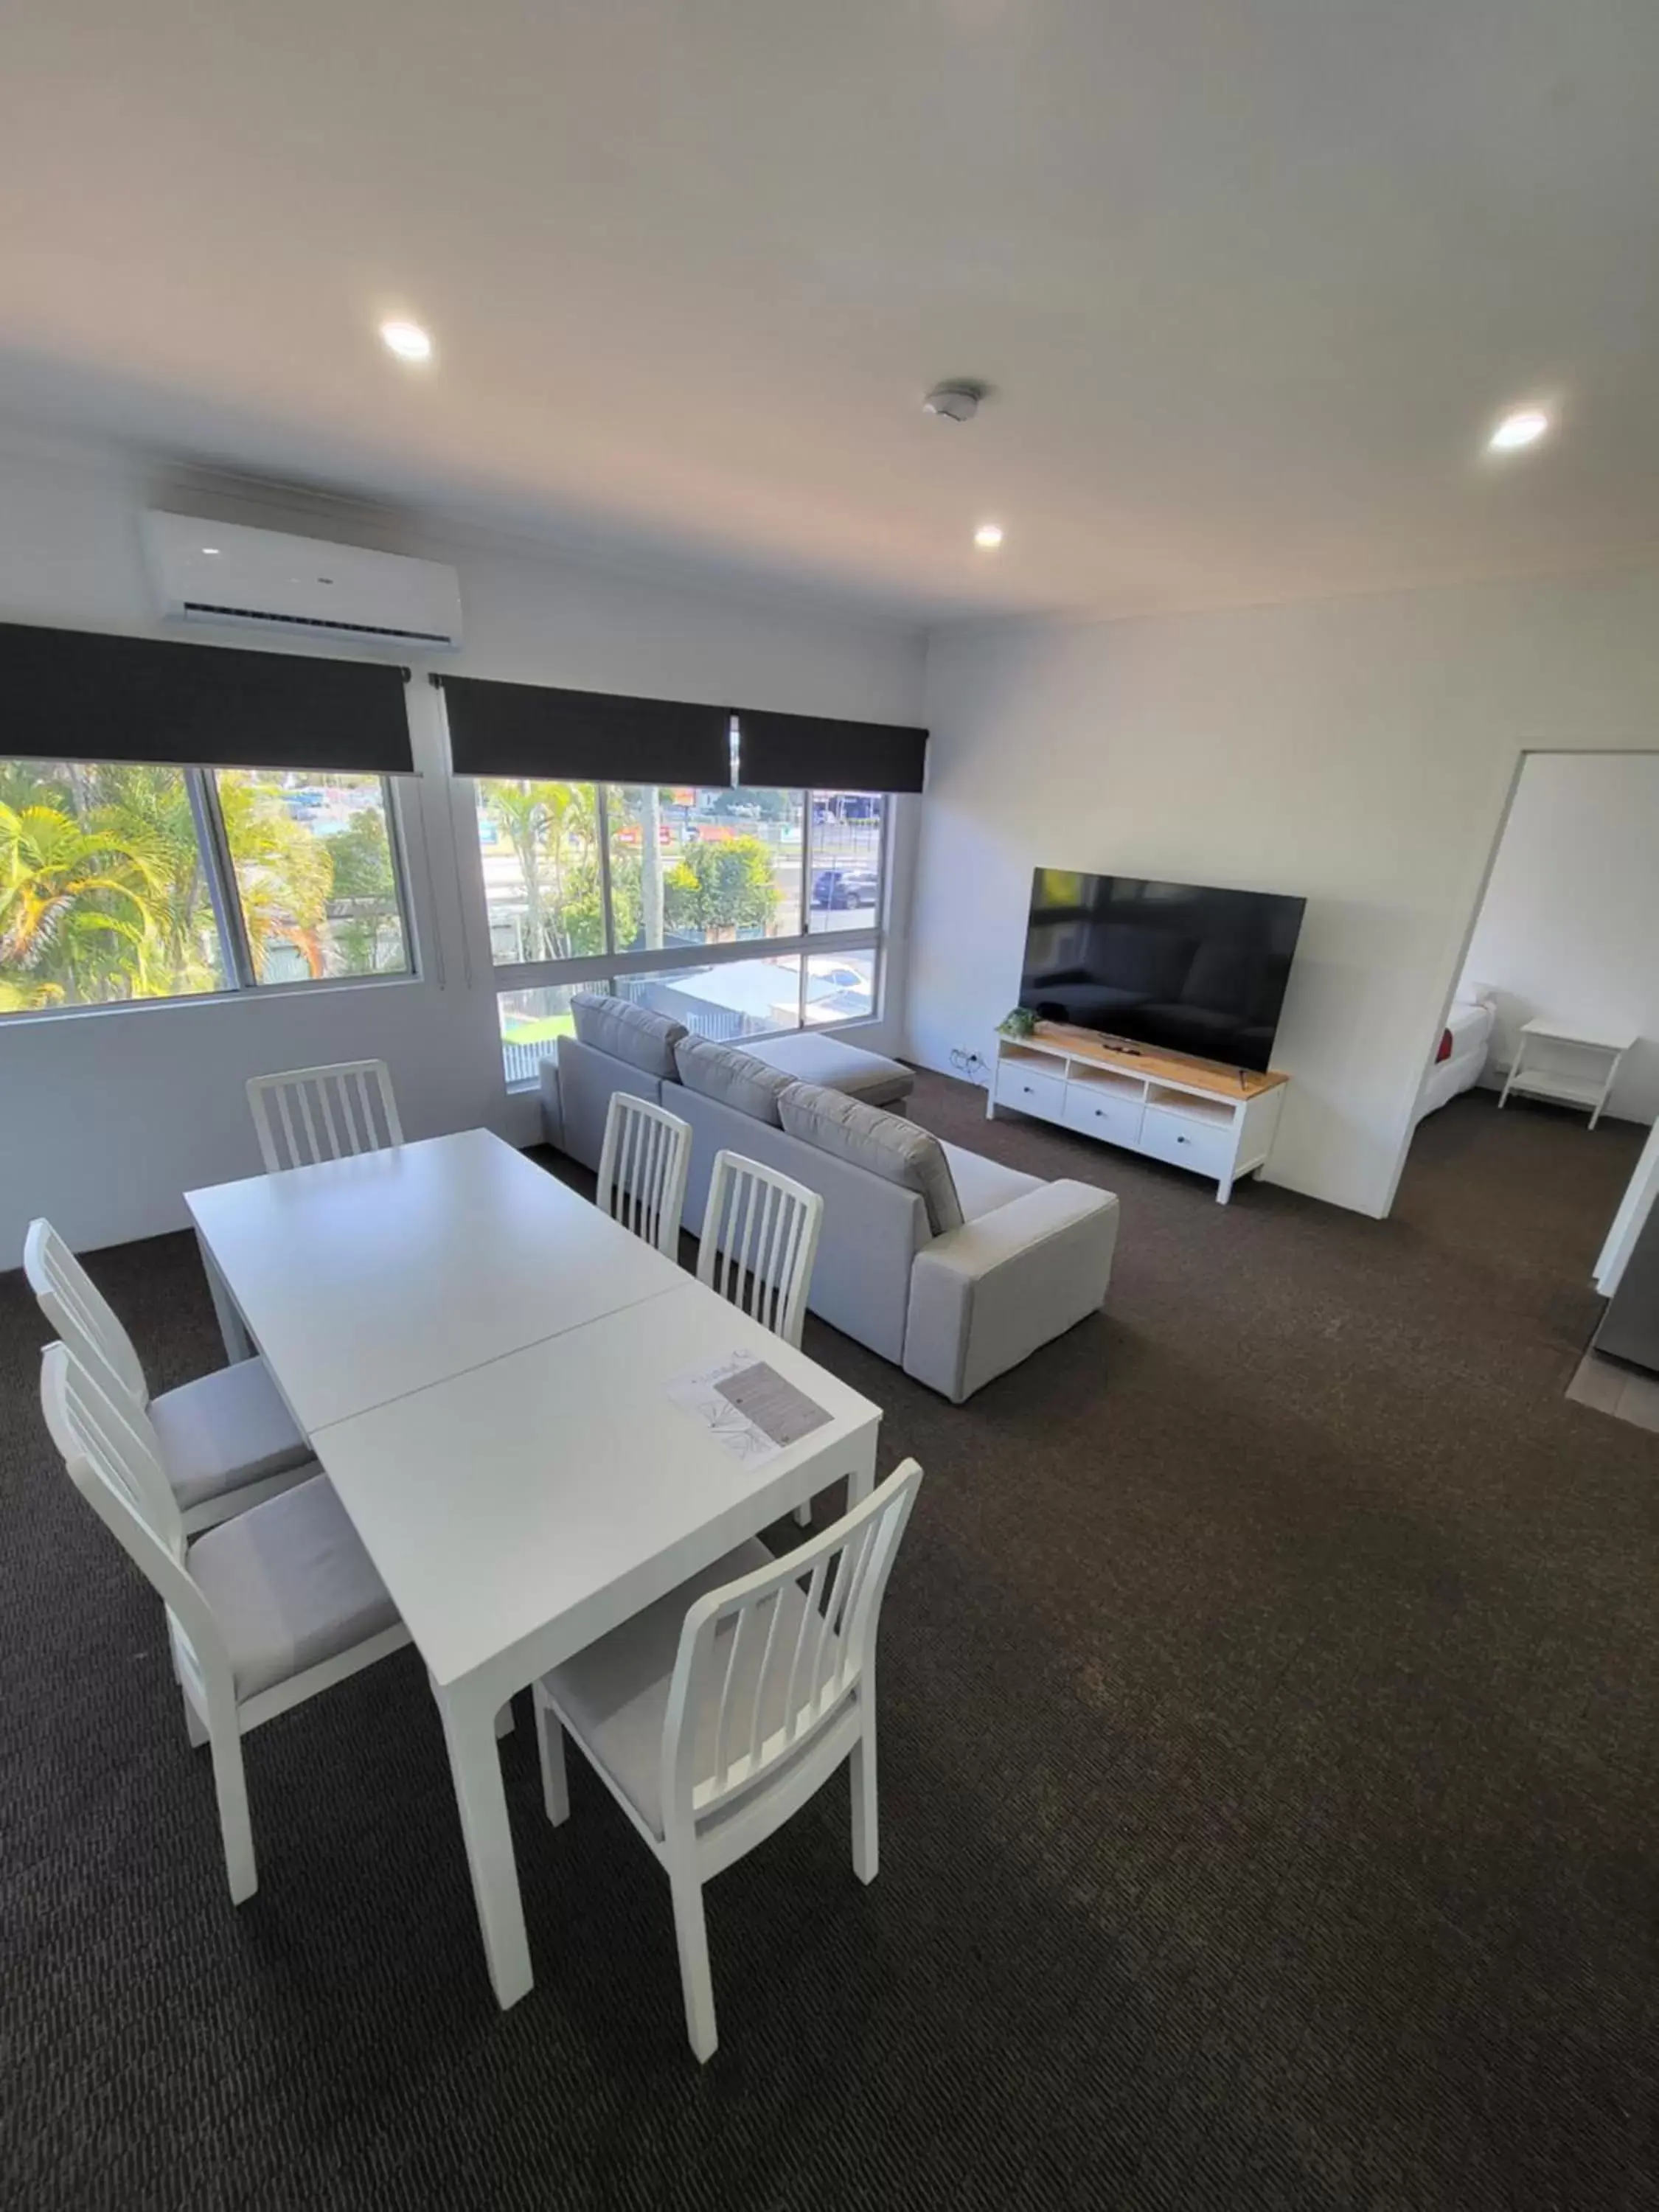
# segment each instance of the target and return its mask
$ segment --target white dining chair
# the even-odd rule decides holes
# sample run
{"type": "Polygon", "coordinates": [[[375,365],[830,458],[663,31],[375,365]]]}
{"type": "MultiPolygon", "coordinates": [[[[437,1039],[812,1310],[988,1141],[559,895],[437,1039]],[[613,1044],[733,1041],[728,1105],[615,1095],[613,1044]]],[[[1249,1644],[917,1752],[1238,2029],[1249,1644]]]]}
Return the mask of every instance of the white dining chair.
{"type": "Polygon", "coordinates": [[[118,1386],[147,1419],[185,1534],[199,1533],[314,1476],[319,1470],[308,1443],[286,1408],[263,1358],[238,1362],[152,1398],[141,1362],[127,1332],[64,1240],[43,1217],[30,1224],[24,1247],[25,1275],[47,1322],[107,1386],[118,1386]]]}
{"type": "Polygon", "coordinates": [[[250,1078],[246,1085],[264,1170],[272,1172],[403,1145],[404,1139],[388,1068],[383,1060],[368,1060],[250,1078]]]}
{"type": "Polygon", "coordinates": [[[700,1242],[697,1279],[798,1349],[803,1333],[808,1288],[820,1231],[823,1203],[822,1196],[778,1170],[723,1149],[714,1161],[700,1242]]]}
{"type": "Polygon", "coordinates": [[[569,1816],[562,1736],[571,1735],[670,1877],[689,2039],[699,2062],[713,2055],[718,2039],[702,1895],[704,1884],[772,1834],[850,1759],[853,1869],[867,1884],[878,1873],[878,1837],[874,1656],[882,1598],[922,1474],[909,1460],[830,1528],[778,1559],[752,1540],[540,1680],[534,1692],[546,1810],[555,1826],[569,1816]]]}
{"type": "MultiPolygon", "coordinates": [[[[781,1172],[724,1149],[714,1161],[699,1249],[697,1279],[798,1349],[801,1345],[809,1285],[820,1233],[823,1198],[781,1172]]],[[[793,1516],[803,1526],[811,1522],[811,1506],[803,1503],[793,1516]]]]}
{"type": "Polygon", "coordinates": [[[187,1542],[171,1488],[144,1430],[144,1422],[60,1340],[43,1353],[42,1399],[48,1426],[72,1480],[163,1600],[191,1744],[210,1747],[228,1881],[234,1904],[253,1895],[258,1880],[240,1743],[243,1735],[408,1644],[410,1637],[326,1477],[321,1474],[187,1542]]]}
{"type": "Polygon", "coordinates": [[[655,1103],[618,1090],[611,1095],[599,1170],[596,1202],[603,1211],[672,1260],[678,1260],[679,1231],[690,1158],[691,1130],[685,1121],[655,1103]]]}

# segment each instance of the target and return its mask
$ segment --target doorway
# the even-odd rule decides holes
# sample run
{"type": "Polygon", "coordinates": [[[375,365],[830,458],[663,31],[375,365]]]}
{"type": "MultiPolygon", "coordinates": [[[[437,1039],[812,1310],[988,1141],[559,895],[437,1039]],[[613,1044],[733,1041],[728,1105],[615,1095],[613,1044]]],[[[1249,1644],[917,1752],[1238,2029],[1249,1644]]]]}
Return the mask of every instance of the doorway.
{"type": "MultiPolygon", "coordinates": [[[[1561,1316],[1564,1329],[1582,1326],[1581,1347],[1601,1318],[1601,1270],[1613,1222],[1623,1212],[1626,1243],[1644,1174],[1659,1193],[1659,1161],[1643,1162],[1659,1112],[1659,752],[1529,752],[1522,756],[1434,1058],[1424,1071],[1395,1210],[1429,1232],[1479,1248],[1501,1215],[1509,1262],[1547,1267],[1583,1291],[1561,1316]]],[[[1607,1384],[1588,1401],[1620,1412],[1607,1384]]],[[[1652,1408],[1659,1426],[1659,1381],[1652,1408]]]]}

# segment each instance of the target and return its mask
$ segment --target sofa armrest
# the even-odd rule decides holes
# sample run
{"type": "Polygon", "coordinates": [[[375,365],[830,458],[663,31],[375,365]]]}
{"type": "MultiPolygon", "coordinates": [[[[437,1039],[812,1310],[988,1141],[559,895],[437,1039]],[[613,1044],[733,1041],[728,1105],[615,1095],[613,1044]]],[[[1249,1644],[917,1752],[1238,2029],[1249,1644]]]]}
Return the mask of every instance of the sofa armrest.
{"type": "Polygon", "coordinates": [[[912,1269],[903,1364],[905,1371],[957,1403],[1097,1310],[1106,1295],[1119,1224],[1119,1201],[1114,1194],[1063,1179],[1025,1194],[934,1240],[916,1255],[912,1269]]]}

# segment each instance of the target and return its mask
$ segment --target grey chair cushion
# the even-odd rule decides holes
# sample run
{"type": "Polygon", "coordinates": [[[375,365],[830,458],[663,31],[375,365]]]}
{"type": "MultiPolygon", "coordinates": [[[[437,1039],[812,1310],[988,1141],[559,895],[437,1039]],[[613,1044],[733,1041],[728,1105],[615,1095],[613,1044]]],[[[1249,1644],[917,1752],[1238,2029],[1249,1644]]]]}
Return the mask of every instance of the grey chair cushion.
{"type": "Polygon", "coordinates": [[[872,1106],[891,1106],[908,1097],[915,1086],[915,1073],[897,1061],[808,1029],[793,1035],[757,1041],[747,1048],[753,1056],[798,1079],[848,1093],[872,1106]]]}
{"type": "Polygon", "coordinates": [[[189,1548],[188,1568],[215,1616],[228,1649],[238,1699],[245,1700],[356,1646],[398,1623],[394,1605],[325,1475],[319,1475],[203,1534],[189,1548]]]}
{"type": "MultiPolygon", "coordinates": [[[[608,1771],[651,1832],[660,1838],[665,1832],[661,1790],[663,1736],[672,1677],[686,1614],[697,1598],[775,1563],[772,1553],[751,1539],[543,1679],[562,1718],[591,1756],[608,1771]]],[[[720,1687],[732,1627],[728,1623],[717,1632],[714,1655],[700,1680],[707,1693],[696,1715],[696,1774],[701,1780],[714,1773],[720,1687]]],[[[766,1639],[751,1632],[744,1639],[731,1690],[732,1707],[747,1724],[766,1639]]],[[[793,1581],[781,1586],[777,1648],[791,1650],[806,1607],[803,1593],[793,1581]]],[[[762,1740],[784,1724],[787,1669],[778,1671],[762,1705],[762,1740]]],[[[825,1671],[836,1663],[834,1651],[825,1651],[825,1671]]]]}
{"type": "Polygon", "coordinates": [[[675,1060],[680,1083],[772,1127],[781,1126],[778,1101],[794,1079],[746,1051],[687,1035],[675,1046],[675,1060]]]}
{"type": "Polygon", "coordinates": [[[153,1399],[149,1410],[178,1504],[185,1510],[304,1464],[313,1455],[283,1402],[264,1359],[256,1358],[234,1364],[153,1399]]]}
{"type": "Polygon", "coordinates": [[[848,1161],[922,1197],[933,1235],[945,1234],[963,1225],[964,1216],[944,1151],[936,1137],[911,1122],[822,1085],[799,1083],[791,1086],[780,1103],[782,1125],[787,1133],[822,1151],[848,1161]]]}
{"type": "Polygon", "coordinates": [[[578,1040],[650,1075],[660,1078],[674,1075],[674,1047],[688,1034],[684,1024],[623,999],[591,992],[573,993],[569,1004],[578,1040]]]}

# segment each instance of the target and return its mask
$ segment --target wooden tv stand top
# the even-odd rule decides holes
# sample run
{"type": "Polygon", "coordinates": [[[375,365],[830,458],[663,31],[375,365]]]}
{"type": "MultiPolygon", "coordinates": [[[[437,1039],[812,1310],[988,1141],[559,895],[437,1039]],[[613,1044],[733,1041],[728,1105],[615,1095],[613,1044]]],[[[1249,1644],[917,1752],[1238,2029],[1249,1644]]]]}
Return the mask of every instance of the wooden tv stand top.
{"type": "Polygon", "coordinates": [[[1257,1097],[1288,1082],[1285,1075],[1274,1072],[1262,1073],[1149,1047],[1131,1048],[1113,1044],[1092,1030],[1055,1023],[1040,1021],[1025,1043],[1146,1080],[1168,1082],[1231,1098],[1257,1097]]]}

